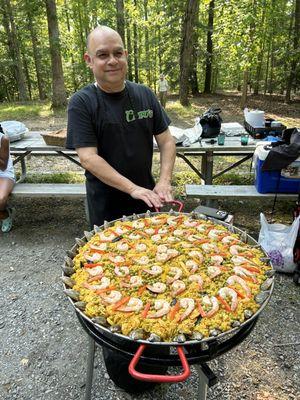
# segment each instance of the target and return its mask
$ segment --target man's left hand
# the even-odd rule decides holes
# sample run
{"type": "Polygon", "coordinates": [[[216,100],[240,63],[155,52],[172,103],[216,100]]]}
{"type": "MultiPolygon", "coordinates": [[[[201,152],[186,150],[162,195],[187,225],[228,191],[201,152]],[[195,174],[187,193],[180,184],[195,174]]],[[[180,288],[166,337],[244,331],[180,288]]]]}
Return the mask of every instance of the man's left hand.
{"type": "Polygon", "coordinates": [[[172,192],[172,188],[170,184],[171,183],[162,182],[158,182],[154,188],[153,190],[160,198],[163,202],[169,202],[173,200],[172,192]]]}

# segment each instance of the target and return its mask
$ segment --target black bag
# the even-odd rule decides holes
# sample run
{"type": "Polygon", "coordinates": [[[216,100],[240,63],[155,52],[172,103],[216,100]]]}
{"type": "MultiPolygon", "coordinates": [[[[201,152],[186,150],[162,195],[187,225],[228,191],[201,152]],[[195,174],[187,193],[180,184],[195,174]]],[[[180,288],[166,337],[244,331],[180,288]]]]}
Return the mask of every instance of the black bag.
{"type": "Polygon", "coordinates": [[[219,114],[223,111],[219,108],[211,108],[203,114],[201,115],[200,119],[200,123],[202,127],[202,130],[201,139],[210,138],[214,138],[218,136],[220,132],[222,119],[219,114]]]}

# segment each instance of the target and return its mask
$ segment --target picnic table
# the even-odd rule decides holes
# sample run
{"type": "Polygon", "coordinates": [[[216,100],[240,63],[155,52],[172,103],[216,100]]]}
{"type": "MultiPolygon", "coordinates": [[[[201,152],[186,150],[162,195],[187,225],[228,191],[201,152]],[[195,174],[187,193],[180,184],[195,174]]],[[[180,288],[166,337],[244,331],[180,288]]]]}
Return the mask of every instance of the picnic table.
{"type": "MultiPolygon", "coordinates": [[[[253,185],[245,186],[239,186],[213,185],[213,180],[232,169],[237,167],[246,161],[252,158],[254,152],[258,141],[250,138],[249,143],[245,146],[241,144],[240,137],[235,136],[231,137],[226,137],[224,145],[218,145],[216,141],[213,142],[209,139],[204,139],[199,142],[191,144],[189,147],[176,146],[176,155],[185,161],[188,166],[203,180],[203,185],[186,185],[186,192],[187,196],[211,198],[217,198],[221,196],[228,197],[266,197],[275,196],[272,194],[267,194],[263,195],[257,192],[253,185]],[[213,173],[214,161],[216,156],[236,156],[240,158],[238,161],[233,162],[226,168],[215,174],[213,173]]],[[[17,185],[14,187],[13,195],[32,196],[85,196],[85,188],[84,184],[27,184],[23,183],[26,178],[26,158],[29,154],[36,155],[57,155],[65,158],[77,165],[81,166],[75,151],[67,150],[62,147],[46,145],[42,137],[40,131],[32,131],[25,135],[23,139],[11,143],[10,147],[11,153],[14,157],[14,165],[21,162],[22,173],[17,185]]],[[[286,194],[282,194],[281,197],[294,197],[297,195],[286,194]]],[[[154,147],[154,152],[159,150],[154,147]]]]}

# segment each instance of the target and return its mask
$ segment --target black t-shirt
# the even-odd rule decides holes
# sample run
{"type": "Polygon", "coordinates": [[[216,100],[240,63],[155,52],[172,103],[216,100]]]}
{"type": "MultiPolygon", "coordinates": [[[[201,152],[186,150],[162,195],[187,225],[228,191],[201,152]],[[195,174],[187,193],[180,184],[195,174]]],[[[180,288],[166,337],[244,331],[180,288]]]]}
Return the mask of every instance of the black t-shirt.
{"type": "MultiPolygon", "coordinates": [[[[160,105],[152,91],[145,86],[126,81],[125,89],[118,93],[106,93],[94,84],[90,84],[79,91],[70,99],[68,110],[68,132],[66,148],[73,149],[84,147],[97,147],[98,154],[120,173],[138,185],[152,189],[154,185],[151,173],[153,150],[153,135],[158,135],[166,130],[169,124],[170,120],[160,105]]],[[[90,172],[86,171],[87,181],[93,181],[98,185],[105,187],[106,185],[93,176],[90,172]]]]}

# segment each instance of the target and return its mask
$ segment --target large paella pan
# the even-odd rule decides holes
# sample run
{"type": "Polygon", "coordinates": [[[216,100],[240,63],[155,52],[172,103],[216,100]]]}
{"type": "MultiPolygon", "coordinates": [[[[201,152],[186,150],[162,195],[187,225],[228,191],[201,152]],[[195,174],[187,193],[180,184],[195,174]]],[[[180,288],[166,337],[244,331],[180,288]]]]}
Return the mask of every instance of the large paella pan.
{"type": "Polygon", "coordinates": [[[253,238],[231,225],[194,213],[189,214],[171,211],[167,213],[158,212],[129,216],[94,228],[93,232],[85,232],[84,238],[78,239],[66,258],[63,268],[63,279],[65,291],[76,310],[85,319],[104,332],[124,338],[146,344],[173,345],[205,342],[234,332],[255,318],[268,302],[273,288],[273,269],[265,253],[253,238]]]}

